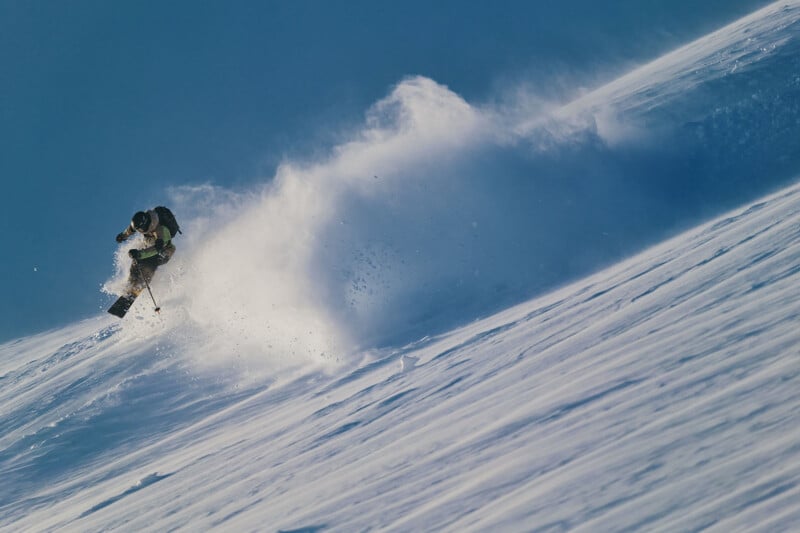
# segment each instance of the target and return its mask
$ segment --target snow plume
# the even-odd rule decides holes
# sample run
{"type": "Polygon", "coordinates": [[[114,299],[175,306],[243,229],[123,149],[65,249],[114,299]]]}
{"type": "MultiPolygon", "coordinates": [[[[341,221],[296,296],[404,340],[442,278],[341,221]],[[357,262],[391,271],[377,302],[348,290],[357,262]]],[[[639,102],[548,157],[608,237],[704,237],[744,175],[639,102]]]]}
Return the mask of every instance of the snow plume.
{"type": "MultiPolygon", "coordinates": [[[[179,253],[155,280],[154,289],[164,300],[163,324],[182,345],[219,345],[207,351],[229,362],[231,356],[278,365],[337,360],[366,348],[407,342],[495,311],[597,269],[702,219],[746,201],[753,193],[781,185],[800,171],[797,94],[797,40],[792,38],[800,5],[785,9],[774,6],[649,64],[571,102],[554,106],[525,90],[516,98],[491,106],[474,106],[446,87],[423,77],[405,79],[369,110],[362,127],[322,159],[284,162],[261,189],[242,194],[208,186],[176,189],[173,204],[187,234],[178,240],[179,253]],[[713,57],[735,58],[723,65],[713,57]]],[[[137,330],[138,322],[126,319],[125,329],[137,330]]]]}
{"type": "MultiPolygon", "coordinates": [[[[598,263],[598,246],[581,246],[593,240],[607,246],[605,232],[632,210],[621,204],[606,227],[596,225],[614,196],[630,196],[608,179],[592,180],[594,143],[575,135],[531,156],[529,142],[509,133],[518,117],[506,110],[475,107],[444,86],[422,76],[404,80],[368,111],[363,127],[322,160],[285,162],[258,192],[238,194],[208,186],[174,190],[176,211],[192,219],[175,259],[154,284],[160,294],[168,281],[175,284],[174,298],[185,316],[180,320],[193,325],[189,339],[221,345],[211,352],[258,360],[267,352],[270,364],[302,360],[336,360],[366,348],[406,342],[506,306],[589,268],[598,263]],[[570,151],[588,144],[590,153],[572,159],[570,151]]],[[[595,139],[597,131],[588,127],[588,135],[595,139]]]]}
{"type": "MultiPolygon", "coordinates": [[[[164,309],[180,309],[175,323],[191,324],[190,334],[169,324],[172,338],[219,344],[221,349],[202,352],[241,356],[251,361],[265,356],[273,364],[295,364],[300,359],[324,360],[339,359],[366,342],[387,340],[387,324],[396,320],[401,324],[408,316],[386,316],[394,298],[416,294],[413,289],[432,290],[425,274],[448,266],[429,257],[438,244],[425,233],[440,235],[454,229],[441,226],[454,210],[459,178],[448,168],[488,130],[484,118],[465,101],[441,85],[424,78],[412,78],[404,81],[368,112],[364,128],[320,163],[285,162],[261,191],[240,194],[209,186],[174,189],[172,202],[184,225],[185,235],[175,240],[180,250],[154,281],[153,290],[165,297],[164,309]]],[[[120,255],[118,276],[106,286],[111,291],[118,288],[129,263],[120,255]]],[[[125,320],[125,327],[137,329],[144,323],[125,320]]],[[[470,221],[457,220],[471,230],[470,221]]],[[[171,321],[163,311],[162,323],[171,321]]]]}

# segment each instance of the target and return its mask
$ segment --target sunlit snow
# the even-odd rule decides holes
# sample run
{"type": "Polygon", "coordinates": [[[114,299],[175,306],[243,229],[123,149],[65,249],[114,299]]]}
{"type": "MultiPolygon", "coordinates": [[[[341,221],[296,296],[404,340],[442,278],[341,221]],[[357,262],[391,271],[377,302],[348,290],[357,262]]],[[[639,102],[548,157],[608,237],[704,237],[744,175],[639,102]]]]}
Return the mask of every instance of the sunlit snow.
{"type": "MultiPolygon", "coordinates": [[[[564,105],[473,104],[433,80],[417,76],[402,81],[368,112],[363,128],[323,158],[286,162],[261,190],[237,193],[206,185],[174,189],[172,199],[185,227],[174,261],[160,270],[152,286],[162,311],[142,296],[123,322],[107,315],[0,346],[0,526],[3,531],[199,531],[566,531],[797,531],[800,525],[800,187],[796,181],[800,83],[797,57],[800,2],[776,3],[564,105]],[[659,195],[671,195],[679,215],[659,211],[659,195]],[[739,206],[705,219],[704,205],[739,206]],[[582,161],[600,164],[594,173],[572,176],[582,161]],[[685,156],[686,163],[662,157],[661,145],[685,156]]],[[[127,269],[126,249],[120,248],[107,292],[119,291],[127,269]]]]}

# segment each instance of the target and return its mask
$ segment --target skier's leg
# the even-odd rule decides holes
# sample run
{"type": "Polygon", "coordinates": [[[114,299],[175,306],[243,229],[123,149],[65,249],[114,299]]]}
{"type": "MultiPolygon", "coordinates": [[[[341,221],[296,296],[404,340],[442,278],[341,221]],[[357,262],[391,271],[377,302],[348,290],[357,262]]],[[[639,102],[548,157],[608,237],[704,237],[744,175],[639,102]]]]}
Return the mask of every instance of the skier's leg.
{"type": "Polygon", "coordinates": [[[140,261],[134,261],[129,272],[129,292],[134,295],[138,295],[145,288],[146,284],[151,282],[158,265],[154,260],[148,258],[140,261]]]}
{"type": "Polygon", "coordinates": [[[137,268],[137,264],[135,260],[131,265],[129,272],[127,290],[128,293],[135,296],[139,294],[144,286],[144,283],[141,276],[139,268],[137,268]]]}

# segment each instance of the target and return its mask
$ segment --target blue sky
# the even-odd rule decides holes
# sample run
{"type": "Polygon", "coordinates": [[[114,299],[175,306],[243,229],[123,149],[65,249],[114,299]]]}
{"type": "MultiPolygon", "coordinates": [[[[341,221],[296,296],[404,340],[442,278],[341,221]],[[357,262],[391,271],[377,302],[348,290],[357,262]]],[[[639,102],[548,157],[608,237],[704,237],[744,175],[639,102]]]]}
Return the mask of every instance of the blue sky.
{"type": "Polygon", "coordinates": [[[274,2],[0,2],[0,169],[3,205],[0,221],[6,232],[0,271],[4,294],[0,301],[0,340],[15,338],[101,313],[111,301],[99,288],[113,271],[114,235],[124,227],[135,210],[167,202],[167,187],[206,182],[239,190],[270,178],[280,160],[326,149],[335,144],[338,133],[363,120],[365,110],[407,75],[425,75],[471,101],[491,100],[507,86],[522,82],[536,84],[543,94],[556,93],[566,84],[590,85],[607,79],[769,3],[751,0],[690,1],[686,0],[597,2],[577,1],[438,2],[310,1],[274,2]]]}

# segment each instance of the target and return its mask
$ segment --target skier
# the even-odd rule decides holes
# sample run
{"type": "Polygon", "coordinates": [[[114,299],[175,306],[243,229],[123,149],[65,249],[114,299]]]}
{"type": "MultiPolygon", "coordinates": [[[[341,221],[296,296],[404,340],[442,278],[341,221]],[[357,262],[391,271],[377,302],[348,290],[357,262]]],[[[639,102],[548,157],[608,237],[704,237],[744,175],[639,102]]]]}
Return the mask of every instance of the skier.
{"type": "Polygon", "coordinates": [[[133,216],[130,225],[122,232],[116,236],[116,241],[121,244],[136,232],[143,234],[146,247],[140,249],[132,248],[127,253],[134,260],[130,270],[127,291],[108,311],[122,318],[136,298],[151,281],[158,267],[168,262],[176,250],[172,240],[176,233],[180,233],[180,229],[171,211],[162,206],[146,211],[136,212],[133,216]]]}

